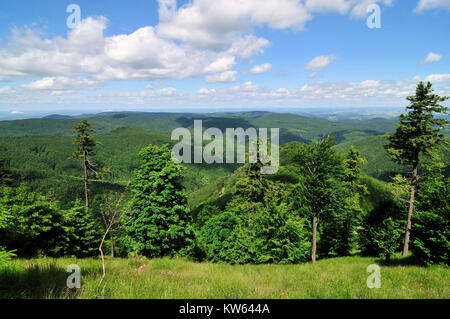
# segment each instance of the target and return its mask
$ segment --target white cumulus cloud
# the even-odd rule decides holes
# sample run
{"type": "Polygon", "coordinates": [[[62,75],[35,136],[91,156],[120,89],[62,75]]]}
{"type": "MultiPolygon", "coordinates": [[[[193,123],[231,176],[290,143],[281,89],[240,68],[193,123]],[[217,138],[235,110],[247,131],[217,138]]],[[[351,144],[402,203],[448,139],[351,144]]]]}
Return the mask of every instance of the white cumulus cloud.
{"type": "Polygon", "coordinates": [[[430,52],[427,56],[421,63],[423,64],[427,64],[440,61],[442,59],[442,55],[436,53],[430,52]]]}
{"type": "Polygon", "coordinates": [[[330,55],[324,56],[320,56],[316,57],[309,62],[305,65],[305,70],[313,72],[311,76],[311,77],[315,77],[316,73],[321,71],[328,67],[336,58],[336,56],[332,54],[330,55]]]}
{"type": "Polygon", "coordinates": [[[254,66],[250,71],[251,74],[259,74],[264,73],[268,71],[272,68],[272,64],[270,63],[265,63],[261,65],[254,66]]]}

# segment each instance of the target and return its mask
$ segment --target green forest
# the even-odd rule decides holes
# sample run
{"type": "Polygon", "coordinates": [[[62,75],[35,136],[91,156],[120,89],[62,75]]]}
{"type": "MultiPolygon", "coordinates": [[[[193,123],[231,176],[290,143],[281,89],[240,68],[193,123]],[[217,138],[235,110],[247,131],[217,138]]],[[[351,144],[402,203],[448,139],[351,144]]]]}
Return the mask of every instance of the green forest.
{"type": "MultiPolygon", "coordinates": [[[[139,286],[140,295],[155,298],[186,296],[181,288],[186,282],[176,276],[179,287],[173,288],[161,272],[195,277],[192,268],[211,277],[215,284],[209,294],[193,293],[198,298],[242,298],[250,296],[274,298],[283,297],[283,291],[290,291],[290,297],[332,298],[395,297],[448,298],[448,266],[450,262],[450,156],[447,107],[442,106],[448,98],[435,95],[431,83],[419,83],[415,95],[407,97],[407,107],[399,119],[383,119],[335,121],[297,115],[259,112],[192,114],[114,112],[73,117],[51,116],[39,119],[0,121],[0,298],[49,298],[136,297],[137,291],[127,293],[119,286],[121,269],[133,269],[132,277],[147,272],[157,279],[148,289],[139,286]],[[274,175],[262,175],[260,163],[234,164],[177,164],[172,160],[170,131],[178,127],[192,128],[195,119],[202,119],[204,128],[280,128],[280,170],[274,175]],[[355,272],[356,265],[360,265],[364,276],[365,267],[374,263],[383,265],[389,275],[389,291],[369,293],[357,287],[342,284],[344,291],[311,284],[306,295],[276,285],[272,293],[257,286],[253,292],[247,291],[252,284],[241,284],[246,273],[251,279],[259,273],[272,273],[276,276],[290,278],[297,270],[305,276],[297,279],[312,282],[313,267],[337,285],[355,272]],[[79,263],[88,288],[77,292],[65,287],[64,266],[79,263]],[[403,295],[395,286],[421,276],[430,279],[403,295]],[[35,288],[27,286],[26,279],[31,273],[42,275],[35,288]],[[236,290],[226,284],[228,280],[236,285],[236,290]],[[172,294],[163,289],[171,287],[172,294]]],[[[208,286],[208,281],[201,279],[202,286],[208,286]]]]}

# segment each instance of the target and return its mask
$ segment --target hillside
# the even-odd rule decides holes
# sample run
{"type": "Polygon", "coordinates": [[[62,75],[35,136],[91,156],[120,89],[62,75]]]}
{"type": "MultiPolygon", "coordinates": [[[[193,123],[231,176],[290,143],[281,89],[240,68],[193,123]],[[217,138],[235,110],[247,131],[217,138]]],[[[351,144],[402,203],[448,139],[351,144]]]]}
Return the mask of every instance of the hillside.
{"type": "Polygon", "coordinates": [[[243,128],[253,127],[258,128],[280,128],[280,143],[294,141],[307,142],[328,135],[334,135],[339,142],[351,140],[363,137],[383,134],[393,129],[395,120],[377,119],[358,121],[334,121],[291,114],[286,114],[263,112],[256,112],[197,114],[186,114],[119,112],[117,113],[103,113],[74,118],[66,118],[60,115],[54,115],[46,118],[8,121],[0,121],[0,136],[70,136],[73,125],[79,122],[81,118],[87,118],[100,133],[106,133],[120,127],[132,127],[161,132],[170,132],[174,129],[180,127],[192,128],[195,119],[202,119],[204,128],[215,127],[221,129],[242,127],[243,128]]]}
{"type": "MultiPolygon", "coordinates": [[[[72,137],[66,136],[21,136],[19,137],[0,137],[0,153],[8,166],[15,174],[18,180],[23,181],[37,191],[44,193],[52,192],[58,200],[62,200],[64,205],[83,194],[81,177],[82,173],[82,163],[78,160],[69,158],[76,147],[72,144],[72,137]]],[[[97,139],[102,143],[98,148],[97,160],[110,169],[111,173],[105,176],[105,181],[96,183],[103,183],[109,187],[98,187],[99,193],[105,193],[112,190],[120,191],[132,175],[133,170],[139,166],[138,152],[149,144],[159,145],[171,142],[169,133],[148,131],[138,128],[122,127],[106,133],[98,134],[97,139]]],[[[188,193],[219,178],[229,175],[237,167],[233,165],[198,165],[188,164],[185,174],[184,184],[188,193]]]]}
{"type": "MultiPolygon", "coordinates": [[[[226,176],[200,188],[191,193],[188,201],[189,207],[194,211],[194,216],[206,205],[213,205],[221,208],[225,207],[232,195],[236,181],[243,175],[243,169],[239,167],[233,174],[226,176]]],[[[296,164],[292,157],[293,151],[300,144],[296,142],[291,142],[281,146],[280,151],[280,159],[281,165],[280,170],[277,174],[268,176],[270,179],[279,181],[287,185],[298,183],[298,176],[296,172],[296,164]]],[[[364,196],[361,203],[362,207],[365,211],[369,211],[391,194],[387,183],[377,179],[368,175],[367,171],[364,171],[362,182],[367,186],[369,193],[364,196]]]]}
{"type": "MultiPolygon", "coordinates": [[[[373,136],[346,142],[336,145],[335,148],[339,153],[345,154],[352,144],[357,149],[366,160],[366,164],[363,164],[363,169],[366,174],[375,178],[385,181],[390,181],[390,178],[393,174],[406,171],[408,170],[394,163],[385,151],[384,147],[387,143],[387,140],[381,136],[373,136]]],[[[442,147],[441,156],[442,161],[447,165],[446,173],[448,176],[450,165],[450,152],[449,147],[442,147]]]]}

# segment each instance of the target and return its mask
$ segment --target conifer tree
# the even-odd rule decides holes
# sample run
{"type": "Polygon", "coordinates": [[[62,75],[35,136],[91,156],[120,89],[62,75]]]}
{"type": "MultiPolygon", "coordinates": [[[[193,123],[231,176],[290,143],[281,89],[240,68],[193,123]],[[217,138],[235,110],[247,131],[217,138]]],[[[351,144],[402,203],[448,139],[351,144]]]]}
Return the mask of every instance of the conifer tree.
{"type": "Polygon", "coordinates": [[[77,145],[77,150],[72,154],[72,158],[80,158],[83,160],[84,182],[85,202],[86,210],[90,209],[89,208],[89,176],[92,172],[97,178],[102,176],[102,173],[106,171],[99,164],[94,162],[92,158],[96,155],[94,148],[102,143],[94,139],[93,135],[97,131],[91,127],[92,125],[87,120],[83,120],[80,124],[75,125],[73,128],[73,133],[76,135],[73,141],[73,144],[77,145]]]}
{"type": "Polygon", "coordinates": [[[67,235],[68,243],[66,254],[75,256],[78,258],[92,257],[97,255],[99,239],[99,230],[92,215],[84,210],[82,202],[78,200],[74,203],[74,207],[64,213],[64,224],[67,235]]]}
{"type": "Polygon", "coordinates": [[[131,198],[128,220],[124,228],[126,234],[125,243],[130,251],[135,251],[147,257],[173,256],[182,252],[192,244],[194,235],[190,213],[186,206],[187,202],[187,195],[181,183],[183,166],[175,164],[171,156],[171,151],[167,145],[159,146],[150,145],[139,152],[141,163],[135,174],[130,186],[131,198]]]}
{"type": "Polygon", "coordinates": [[[403,256],[408,255],[410,236],[412,215],[414,210],[414,203],[417,190],[418,180],[418,171],[421,155],[429,158],[435,156],[437,148],[446,142],[447,138],[440,130],[444,128],[450,123],[444,118],[437,118],[436,114],[447,114],[448,108],[439,104],[449,99],[446,97],[442,97],[433,93],[432,85],[429,81],[426,85],[421,81],[416,88],[416,95],[406,97],[410,104],[407,108],[408,113],[400,115],[399,122],[394,133],[387,135],[388,143],[386,149],[396,163],[409,166],[412,170],[411,188],[408,213],[407,216],[403,250],[403,256]]]}

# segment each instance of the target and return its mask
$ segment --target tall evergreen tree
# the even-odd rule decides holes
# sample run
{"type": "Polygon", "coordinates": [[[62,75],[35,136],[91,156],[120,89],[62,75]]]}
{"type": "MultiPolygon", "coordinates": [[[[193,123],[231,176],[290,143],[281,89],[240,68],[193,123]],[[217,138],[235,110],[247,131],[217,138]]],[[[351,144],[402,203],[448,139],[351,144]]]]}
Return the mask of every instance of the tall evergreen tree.
{"type": "Polygon", "coordinates": [[[73,144],[77,145],[77,150],[72,154],[72,158],[80,158],[83,160],[84,182],[85,202],[86,210],[90,209],[89,208],[89,177],[90,173],[94,173],[95,177],[100,177],[104,171],[104,170],[99,164],[94,162],[92,158],[96,155],[94,148],[102,143],[94,139],[93,135],[97,131],[91,127],[92,125],[87,120],[83,120],[81,123],[73,126],[73,133],[76,135],[73,141],[73,144]]]}
{"type": "Polygon", "coordinates": [[[124,228],[126,234],[125,243],[130,251],[136,251],[148,257],[174,256],[193,244],[194,231],[191,222],[190,213],[186,206],[187,202],[187,195],[181,183],[184,167],[173,162],[171,155],[171,151],[166,144],[160,147],[151,145],[140,151],[141,164],[135,172],[134,177],[130,185],[130,189],[132,196],[128,218],[129,219],[124,228]]]}
{"type": "Polygon", "coordinates": [[[418,170],[421,156],[429,157],[433,157],[438,147],[446,142],[447,137],[439,131],[448,125],[449,121],[443,118],[436,118],[435,114],[447,114],[448,108],[439,104],[449,99],[446,97],[442,97],[433,93],[432,85],[429,81],[426,85],[421,81],[417,87],[415,95],[406,97],[410,104],[407,108],[409,114],[402,114],[399,118],[399,123],[396,128],[396,132],[386,135],[389,142],[387,146],[387,151],[396,163],[410,166],[412,170],[411,190],[407,218],[403,250],[403,256],[408,255],[411,226],[411,220],[414,209],[415,194],[417,190],[418,176],[418,170]]]}

